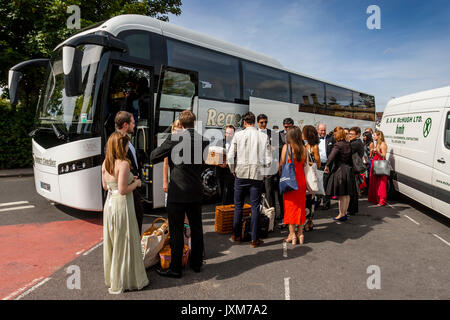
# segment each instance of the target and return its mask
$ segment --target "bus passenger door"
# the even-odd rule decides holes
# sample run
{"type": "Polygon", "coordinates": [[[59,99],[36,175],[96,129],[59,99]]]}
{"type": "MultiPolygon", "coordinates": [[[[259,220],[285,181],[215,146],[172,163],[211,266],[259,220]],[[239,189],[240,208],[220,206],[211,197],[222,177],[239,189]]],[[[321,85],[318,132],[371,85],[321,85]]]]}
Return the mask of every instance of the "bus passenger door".
{"type": "MultiPolygon", "coordinates": [[[[171,127],[173,123],[179,116],[182,111],[187,110],[193,111],[197,116],[198,104],[198,72],[163,66],[161,70],[156,101],[155,112],[155,134],[153,143],[155,147],[160,146],[171,132],[171,127]]],[[[165,207],[165,195],[163,189],[163,162],[152,165],[153,172],[152,176],[153,182],[153,208],[165,207]]]]}
{"type": "MultiPolygon", "coordinates": [[[[151,135],[153,107],[153,98],[151,88],[151,79],[153,79],[153,70],[148,67],[114,63],[111,65],[109,89],[105,110],[104,119],[105,139],[107,139],[111,133],[115,131],[114,122],[115,115],[120,111],[127,111],[133,114],[135,122],[135,129],[131,137],[131,142],[135,148],[139,169],[142,170],[145,165],[149,163],[149,155],[151,151],[151,135]]],[[[145,201],[152,201],[151,187],[149,179],[141,175],[142,186],[139,190],[145,201]]]]}
{"type": "Polygon", "coordinates": [[[450,108],[446,108],[444,111],[441,123],[439,124],[440,128],[438,134],[434,160],[433,178],[434,196],[433,194],[432,205],[433,209],[450,218],[450,108]]]}

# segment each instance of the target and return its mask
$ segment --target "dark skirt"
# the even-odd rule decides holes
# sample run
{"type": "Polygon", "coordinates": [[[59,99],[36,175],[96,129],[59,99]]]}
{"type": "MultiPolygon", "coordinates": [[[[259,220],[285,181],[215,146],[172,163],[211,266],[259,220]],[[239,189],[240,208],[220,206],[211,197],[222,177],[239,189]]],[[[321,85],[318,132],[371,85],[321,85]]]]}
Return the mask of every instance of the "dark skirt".
{"type": "Polygon", "coordinates": [[[330,196],[344,196],[348,195],[352,196],[356,194],[356,185],[355,176],[351,167],[345,164],[341,164],[337,169],[333,170],[328,181],[326,192],[330,196]]]}

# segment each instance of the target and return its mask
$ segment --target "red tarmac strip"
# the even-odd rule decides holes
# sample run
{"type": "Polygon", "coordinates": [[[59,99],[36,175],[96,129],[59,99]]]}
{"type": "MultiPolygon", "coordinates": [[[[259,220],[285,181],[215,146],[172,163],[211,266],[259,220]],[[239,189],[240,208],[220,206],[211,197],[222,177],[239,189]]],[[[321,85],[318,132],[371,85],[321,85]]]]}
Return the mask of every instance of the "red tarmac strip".
{"type": "Polygon", "coordinates": [[[0,299],[12,299],[38,283],[32,281],[40,278],[45,279],[51,275],[66,264],[78,257],[81,253],[89,249],[101,241],[103,237],[102,219],[81,220],[61,221],[40,224],[31,224],[0,226],[0,299]]]}

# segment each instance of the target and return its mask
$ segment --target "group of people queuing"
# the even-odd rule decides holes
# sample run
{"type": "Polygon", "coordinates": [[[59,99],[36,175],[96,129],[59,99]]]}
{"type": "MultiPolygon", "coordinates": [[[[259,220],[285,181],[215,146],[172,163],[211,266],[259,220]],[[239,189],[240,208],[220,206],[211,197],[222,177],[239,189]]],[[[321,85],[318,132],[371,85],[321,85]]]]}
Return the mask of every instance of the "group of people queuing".
{"type": "MultiPolygon", "coordinates": [[[[294,120],[290,118],[283,119],[284,130],[279,131],[267,129],[268,117],[264,114],[257,115],[255,123],[251,112],[243,117],[245,129],[238,132],[233,140],[234,127],[227,126],[225,143],[228,165],[223,165],[217,169],[223,204],[235,203],[234,232],[230,240],[240,242],[242,211],[243,187],[249,189],[252,208],[252,216],[258,215],[257,209],[261,203],[261,197],[263,192],[270,206],[277,209],[276,220],[281,228],[288,226],[289,234],[285,241],[295,244],[304,242],[304,233],[314,229],[313,221],[315,210],[330,210],[331,199],[338,199],[339,211],[337,216],[332,219],[336,221],[346,221],[349,215],[358,214],[358,201],[362,193],[367,193],[369,201],[383,207],[386,203],[386,193],[387,176],[374,176],[372,162],[386,157],[387,146],[382,131],[373,132],[372,128],[367,128],[361,140],[361,131],[359,127],[345,128],[338,126],[328,133],[326,125],[322,123],[317,126],[305,125],[302,129],[294,125],[294,120]],[[270,145],[271,158],[270,166],[276,166],[278,170],[275,174],[258,176],[247,173],[253,169],[245,164],[246,160],[258,154],[257,150],[267,149],[266,143],[270,145]],[[317,169],[323,171],[323,184],[325,195],[306,194],[306,184],[303,167],[306,161],[316,164],[317,169]],[[294,163],[298,190],[293,190],[282,194],[279,187],[281,168],[286,163],[294,163]],[[355,156],[365,160],[367,171],[362,173],[353,171],[353,162],[355,156]],[[237,170],[233,162],[239,162],[239,158],[243,159],[243,169],[237,170]],[[266,135],[266,140],[259,134],[259,140],[253,137],[258,131],[266,135]],[[231,201],[231,194],[234,194],[234,202],[231,201]]],[[[252,247],[258,246],[263,241],[257,237],[258,224],[255,220],[252,224],[252,247]]],[[[261,167],[253,172],[262,171],[261,167]]]]}
{"type": "MultiPolygon", "coordinates": [[[[215,168],[222,204],[234,204],[233,233],[230,240],[235,243],[241,242],[242,226],[242,214],[245,198],[249,194],[251,207],[250,244],[254,249],[264,243],[259,234],[260,207],[263,194],[271,207],[277,208],[275,219],[281,228],[288,227],[289,234],[285,241],[293,244],[305,242],[304,232],[314,230],[314,212],[319,209],[330,210],[331,199],[338,199],[340,213],[332,219],[343,222],[351,215],[358,214],[358,200],[362,192],[367,192],[369,201],[381,206],[386,205],[386,176],[373,175],[373,162],[386,157],[387,146],[382,131],[373,132],[369,127],[362,135],[359,127],[343,128],[339,126],[329,133],[324,123],[316,127],[307,125],[300,129],[291,118],[283,119],[283,131],[267,129],[268,117],[262,113],[256,117],[251,111],[242,116],[242,127],[240,131],[231,125],[225,126],[224,139],[220,142],[226,151],[226,161],[215,168]],[[307,184],[304,171],[304,163],[315,163],[318,170],[323,171],[323,185],[326,195],[307,194],[307,184]],[[294,164],[297,189],[282,193],[280,189],[281,168],[286,164],[294,164]],[[354,154],[366,160],[367,172],[363,174],[352,169],[354,154]]],[[[143,211],[136,189],[141,186],[135,149],[128,135],[133,132],[135,124],[133,114],[121,110],[115,117],[115,131],[108,139],[105,160],[102,166],[102,186],[108,193],[104,208],[104,263],[105,281],[110,293],[120,293],[127,290],[140,290],[149,283],[143,262],[140,241],[142,230],[143,211]]],[[[175,278],[182,278],[182,259],[184,243],[184,224],[189,223],[191,233],[190,268],[195,272],[202,272],[204,249],[201,209],[203,193],[201,175],[204,163],[196,158],[196,144],[201,141],[203,155],[209,143],[194,130],[196,117],[190,110],[184,110],[174,124],[169,137],[150,154],[150,161],[154,164],[164,162],[163,187],[165,192],[170,234],[171,262],[169,269],[156,269],[158,275],[175,278]],[[183,149],[182,160],[173,158],[179,150],[180,141],[185,143],[189,152],[183,149]]]]}

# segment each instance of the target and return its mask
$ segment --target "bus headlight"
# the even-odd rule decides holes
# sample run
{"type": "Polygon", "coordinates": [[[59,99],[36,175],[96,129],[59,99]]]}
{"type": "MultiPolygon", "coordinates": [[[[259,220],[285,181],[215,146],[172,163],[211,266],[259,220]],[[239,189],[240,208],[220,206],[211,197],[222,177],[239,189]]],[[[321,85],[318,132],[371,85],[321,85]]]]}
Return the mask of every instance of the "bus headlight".
{"type": "Polygon", "coordinates": [[[86,158],[81,159],[65,163],[59,164],[58,167],[58,173],[61,174],[71,173],[73,172],[91,168],[93,167],[100,166],[102,161],[101,156],[102,155],[97,155],[97,156],[86,158]]]}

